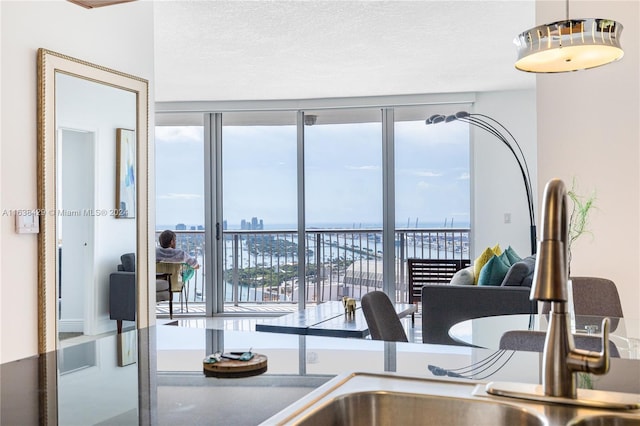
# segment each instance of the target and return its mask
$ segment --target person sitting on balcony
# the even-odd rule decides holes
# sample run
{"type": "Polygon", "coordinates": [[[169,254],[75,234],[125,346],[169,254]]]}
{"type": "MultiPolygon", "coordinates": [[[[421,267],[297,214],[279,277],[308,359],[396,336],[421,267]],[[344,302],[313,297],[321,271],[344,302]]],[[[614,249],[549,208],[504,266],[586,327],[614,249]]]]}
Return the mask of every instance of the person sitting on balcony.
{"type": "Polygon", "coordinates": [[[160,234],[159,239],[160,247],[156,247],[156,262],[182,263],[183,262],[187,264],[194,269],[198,269],[200,266],[196,258],[193,257],[183,250],[176,248],[176,234],[170,230],[165,230],[160,234]]]}

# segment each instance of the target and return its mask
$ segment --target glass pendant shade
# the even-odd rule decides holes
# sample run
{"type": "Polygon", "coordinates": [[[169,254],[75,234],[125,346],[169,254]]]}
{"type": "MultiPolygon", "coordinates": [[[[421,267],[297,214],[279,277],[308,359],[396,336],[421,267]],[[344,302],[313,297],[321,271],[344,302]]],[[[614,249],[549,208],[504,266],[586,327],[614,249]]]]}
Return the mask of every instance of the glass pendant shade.
{"type": "Polygon", "coordinates": [[[522,71],[541,73],[555,73],[582,70],[597,67],[621,59],[624,53],[620,45],[620,35],[623,28],[620,23],[609,19],[590,18],[586,19],[575,19],[559,21],[535,27],[518,35],[514,40],[518,50],[518,58],[515,64],[516,68],[522,71]]]}

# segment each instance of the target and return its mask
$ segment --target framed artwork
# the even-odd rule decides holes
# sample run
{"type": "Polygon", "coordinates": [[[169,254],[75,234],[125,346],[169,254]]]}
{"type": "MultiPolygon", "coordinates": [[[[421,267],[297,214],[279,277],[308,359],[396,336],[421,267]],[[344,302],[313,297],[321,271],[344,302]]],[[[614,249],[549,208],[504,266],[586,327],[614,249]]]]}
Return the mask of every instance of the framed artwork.
{"type": "Polygon", "coordinates": [[[117,169],[116,176],[116,201],[115,218],[135,218],[136,214],[136,143],[134,130],[118,128],[116,131],[116,165],[117,169]]]}

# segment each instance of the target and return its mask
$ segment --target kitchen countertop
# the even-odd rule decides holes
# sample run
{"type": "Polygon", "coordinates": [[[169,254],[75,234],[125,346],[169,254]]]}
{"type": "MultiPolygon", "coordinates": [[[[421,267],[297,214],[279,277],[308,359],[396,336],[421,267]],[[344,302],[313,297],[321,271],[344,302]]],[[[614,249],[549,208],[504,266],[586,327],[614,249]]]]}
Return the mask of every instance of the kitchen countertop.
{"type": "MultiPolygon", "coordinates": [[[[59,424],[137,424],[141,418],[142,424],[258,424],[337,375],[348,371],[395,372],[429,378],[435,376],[428,370],[431,365],[480,381],[514,381],[539,384],[540,354],[464,347],[410,343],[388,343],[366,339],[339,338],[169,325],[159,325],[133,332],[137,342],[138,362],[122,367],[118,366],[118,336],[110,335],[41,356],[4,364],[0,368],[0,424],[39,424],[38,414],[59,419],[59,424]],[[202,361],[208,354],[218,351],[244,351],[249,350],[268,356],[268,371],[260,376],[237,379],[206,378],[202,372],[202,361]],[[56,365],[56,356],[66,372],[58,376],[50,371],[45,384],[38,372],[41,365],[56,365]],[[476,368],[483,361],[484,368],[476,368]]],[[[640,393],[640,360],[612,359],[609,375],[594,377],[593,384],[596,389],[640,393]]]]}

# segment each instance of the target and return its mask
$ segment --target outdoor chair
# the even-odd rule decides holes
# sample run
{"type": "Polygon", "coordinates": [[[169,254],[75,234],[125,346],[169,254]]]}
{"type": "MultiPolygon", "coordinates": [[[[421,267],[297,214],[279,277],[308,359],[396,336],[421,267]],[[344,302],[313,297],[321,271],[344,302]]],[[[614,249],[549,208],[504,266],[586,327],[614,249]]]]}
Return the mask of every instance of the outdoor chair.
{"type": "MultiPolygon", "coordinates": [[[[409,303],[415,304],[419,306],[422,299],[422,287],[426,284],[437,284],[448,285],[456,272],[470,265],[470,259],[429,259],[407,258],[408,281],[409,303]]],[[[415,313],[412,313],[412,326],[415,322],[415,313]]]]}
{"type": "Polygon", "coordinates": [[[169,284],[170,297],[169,298],[169,307],[170,319],[173,319],[173,297],[174,293],[180,293],[180,308],[182,313],[183,305],[183,300],[188,313],[188,295],[187,288],[185,285],[185,281],[183,276],[185,272],[185,263],[156,262],[156,278],[167,281],[169,284]]]}

